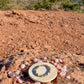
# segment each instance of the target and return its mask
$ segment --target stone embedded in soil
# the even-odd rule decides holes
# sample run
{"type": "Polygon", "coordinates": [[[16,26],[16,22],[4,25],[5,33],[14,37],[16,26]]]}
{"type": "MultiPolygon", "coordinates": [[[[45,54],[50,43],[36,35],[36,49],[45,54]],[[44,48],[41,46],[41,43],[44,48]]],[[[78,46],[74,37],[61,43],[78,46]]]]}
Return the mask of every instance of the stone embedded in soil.
{"type": "Polygon", "coordinates": [[[19,83],[23,83],[23,79],[22,81],[19,77],[17,80],[19,83]]]}
{"type": "Polygon", "coordinates": [[[28,62],[26,61],[23,63],[26,65],[28,65],[28,62]]]}
{"type": "Polygon", "coordinates": [[[64,65],[66,63],[64,62],[60,62],[64,65]]]}
{"type": "Polygon", "coordinates": [[[24,69],[26,67],[25,64],[21,64],[21,69],[24,69]]]}
{"type": "Polygon", "coordinates": [[[55,62],[58,63],[59,63],[59,59],[55,59],[55,62]]]}
{"type": "Polygon", "coordinates": [[[9,72],[8,74],[8,78],[9,77],[15,78],[16,76],[15,72],[9,72]]]}
{"type": "Polygon", "coordinates": [[[60,75],[61,77],[65,77],[66,76],[66,72],[60,72],[60,75]]]}
{"type": "Polygon", "coordinates": [[[54,66],[57,66],[57,63],[53,63],[54,66]]]}
{"type": "Polygon", "coordinates": [[[65,66],[64,66],[60,69],[63,69],[61,70],[66,72],[67,71],[67,67],[65,66]]]}
{"type": "Polygon", "coordinates": [[[47,57],[44,57],[41,59],[46,60],[47,60],[47,57]]]}
{"type": "Polygon", "coordinates": [[[49,63],[49,61],[47,60],[44,62],[49,63]]]}
{"type": "Polygon", "coordinates": [[[24,76],[25,75],[21,74],[17,76],[16,77],[16,78],[20,78],[24,76]]]}
{"type": "Polygon", "coordinates": [[[38,58],[34,58],[33,62],[34,60],[34,62],[38,62],[38,58]]]}
{"type": "Polygon", "coordinates": [[[70,76],[66,76],[67,80],[68,79],[72,78],[70,76]]]}
{"type": "Polygon", "coordinates": [[[17,75],[18,75],[22,72],[19,70],[18,70],[14,73],[17,75]]]}
{"type": "Polygon", "coordinates": [[[61,64],[63,62],[60,58],[59,61],[61,64]]]}
{"type": "Polygon", "coordinates": [[[61,69],[63,68],[59,65],[57,65],[57,69],[61,69]]]}
{"type": "Polygon", "coordinates": [[[55,63],[53,62],[55,61],[50,61],[51,64],[55,63]]]}
{"type": "Polygon", "coordinates": [[[37,62],[39,63],[40,62],[44,62],[41,60],[39,58],[37,62]]]}

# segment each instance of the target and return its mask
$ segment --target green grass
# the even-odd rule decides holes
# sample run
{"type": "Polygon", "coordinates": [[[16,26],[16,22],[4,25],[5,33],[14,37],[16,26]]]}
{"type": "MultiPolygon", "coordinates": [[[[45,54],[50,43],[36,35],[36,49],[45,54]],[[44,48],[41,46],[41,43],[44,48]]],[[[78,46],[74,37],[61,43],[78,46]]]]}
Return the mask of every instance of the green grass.
{"type": "Polygon", "coordinates": [[[57,10],[61,9],[64,10],[71,11],[79,13],[84,13],[84,0],[83,0],[79,2],[78,2],[75,0],[76,1],[72,0],[73,1],[65,0],[38,0],[40,1],[37,0],[33,1],[19,0],[20,1],[17,0],[16,2],[13,0],[0,0],[0,10],[36,10],[40,8],[41,8],[49,10],[57,10]]]}

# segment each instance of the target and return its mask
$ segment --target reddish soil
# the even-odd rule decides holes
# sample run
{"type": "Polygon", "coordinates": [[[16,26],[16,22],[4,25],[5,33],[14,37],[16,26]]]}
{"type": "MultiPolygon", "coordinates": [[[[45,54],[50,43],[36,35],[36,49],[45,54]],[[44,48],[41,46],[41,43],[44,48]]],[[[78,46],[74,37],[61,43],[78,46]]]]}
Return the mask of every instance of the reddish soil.
{"type": "MultiPolygon", "coordinates": [[[[60,58],[64,60],[68,69],[69,75],[71,75],[71,79],[69,80],[59,78],[57,83],[53,83],[56,84],[84,84],[84,14],[80,14],[71,12],[59,11],[28,11],[21,11],[17,10],[19,11],[0,11],[0,84],[16,84],[16,82],[14,82],[14,79],[10,78],[7,77],[7,72],[17,70],[18,67],[21,62],[21,61],[36,57],[40,57],[44,56],[51,57],[51,56],[60,58]]],[[[23,84],[28,84],[26,83],[25,83],[23,84]]]]}

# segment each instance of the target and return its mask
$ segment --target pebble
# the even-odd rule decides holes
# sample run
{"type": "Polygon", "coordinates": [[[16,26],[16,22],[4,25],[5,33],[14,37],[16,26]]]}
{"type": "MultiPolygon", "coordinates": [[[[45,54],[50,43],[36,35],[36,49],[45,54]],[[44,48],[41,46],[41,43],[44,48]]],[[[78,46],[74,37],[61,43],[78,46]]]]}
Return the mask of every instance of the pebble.
{"type": "Polygon", "coordinates": [[[8,73],[9,78],[10,77],[14,77],[12,78],[16,77],[16,76],[15,72],[11,72],[13,73],[8,73]]]}
{"type": "Polygon", "coordinates": [[[58,63],[59,63],[59,59],[55,59],[55,62],[58,63]]]}
{"type": "Polygon", "coordinates": [[[43,60],[47,60],[47,57],[43,57],[43,60]]]}
{"type": "Polygon", "coordinates": [[[53,63],[54,66],[57,66],[57,63],[53,63]]]}
{"type": "Polygon", "coordinates": [[[39,64],[39,62],[43,62],[43,61],[39,59],[38,62],[39,64]]]}
{"type": "Polygon", "coordinates": [[[23,63],[26,65],[28,65],[28,62],[26,61],[23,63]]]}
{"type": "Polygon", "coordinates": [[[19,83],[23,83],[23,80],[19,79],[18,80],[19,83]]]}
{"type": "Polygon", "coordinates": [[[11,75],[11,72],[8,72],[8,76],[10,79],[11,75]]]}
{"type": "Polygon", "coordinates": [[[49,62],[52,64],[55,62],[53,61],[49,62]]]}
{"type": "Polygon", "coordinates": [[[21,74],[15,77],[18,78],[16,79],[23,77],[25,75],[21,74]]]}
{"type": "Polygon", "coordinates": [[[64,62],[60,62],[64,65],[66,63],[64,62]]]}
{"type": "Polygon", "coordinates": [[[18,70],[14,73],[17,75],[18,75],[22,72],[19,70],[18,70]]]}
{"type": "Polygon", "coordinates": [[[60,58],[59,61],[61,64],[63,62],[60,58]]]}
{"type": "Polygon", "coordinates": [[[66,83],[69,84],[71,83],[66,83]]]}
{"type": "Polygon", "coordinates": [[[16,78],[19,83],[23,83],[23,80],[19,78],[22,76],[16,76],[16,78]]]}
{"type": "Polygon", "coordinates": [[[67,67],[65,65],[62,69],[62,71],[67,71],[67,67]]]}
{"type": "Polygon", "coordinates": [[[24,74],[21,74],[20,77],[24,76],[24,74]]]}
{"type": "Polygon", "coordinates": [[[32,61],[37,62],[38,62],[38,59],[36,58],[32,61]]]}
{"type": "Polygon", "coordinates": [[[11,74],[13,72],[9,71],[8,74],[11,74]]]}
{"type": "Polygon", "coordinates": [[[31,60],[28,60],[28,63],[31,63],[31,60]]]}
{"type": "Polygon", "coordinates": [[[16,79],[19,79],[20,77],[21,76],[16,76],[16,79]]]}
{"type": "Polygon", "coordinates": [[[68,79],[72,78],[70,76],[66,76],[67,80],[68,79]]]}
{"type": "Polygon", "coordinates": [[[66,72],[60,72],[60,75],[61,77],[65,77],[66,76],[66,72]]]}
{"type": "Polygon", "coordinates": [[[58,70],[57,72],[59,73],[62,72],[58,70]]]}
{"type": "Polygon", "coordinates": [[[58,70],[59,69],[61,69],[63,68],[59,65],[57,65],[58,70]]]}
{"type": "Polygon", "coordinates": [[[49,63],[48,59],[47,61],[46,59],[46,63],[49,63]]]}
{"type": "Polygon", "coordinates": [[[24,69],[26,67],[25,64],[21,64],[21,69],[24,69]]]}

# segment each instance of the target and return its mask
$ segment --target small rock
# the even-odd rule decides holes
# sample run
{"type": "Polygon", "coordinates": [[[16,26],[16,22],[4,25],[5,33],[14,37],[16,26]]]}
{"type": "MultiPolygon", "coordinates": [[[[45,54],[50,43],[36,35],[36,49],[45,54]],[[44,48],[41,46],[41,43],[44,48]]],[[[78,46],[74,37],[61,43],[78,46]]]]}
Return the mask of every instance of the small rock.
{"type": "Polygon", "coordinates": [[[14,73],[17,75],[18,75],[22,72],[19,70],[18,70],[14,73]]]}
{"type": "Polygon", "coordinates": [[[48,62],[50,61],[46,60],[47,63],[50,63],[48,62]]]}
{"type": "Polygon", "coordinates": [[[65,72],[67,71],[67,67],[65,65],[62,69],[61,67],[62,71],[66,71],[65,72]]]}
{"type": "Polygon", "coordinates": [[[57,66],[57,63],[53,63],[54,66],[57,66]]]}
{"type": "Polygon", "coordinates": [[[37,61],[38,63],[38,59],[36,57],[33,61],[36,63],[37,61]]]}
{"type": "Polygon", "coordinates": [[[14,77],[12,78],[16,77],[16,76],[15,72],[10,73],[9,71],[8,76],[9,77],[14,77]]]}
{"type": "Polygon", "coordinates": [[[49,62],[52,64],[55,62],[53,61],[49,62]]]}
{"type": "Polygon", "coordinates": [[[26,61],[23,63],[26,65],[28,65],[28,62],[26,61]]]}
{"type": "Polygon", "coordinates": [[[26,67],[25,64],[22,64],[21,67],[21,69],[24,69],[26,67]]]}
{"type": "Polygon", "coordinates": [[[60,58],[59,61],[61,64],[63,62],[60,58]]]}
{"type": "Polygon", "coordinates": [[[24,81],[18,78],[18,82],[20,83],[24,83],[22,82],[24,81]]]}
{"type": "Polygon", "coordinates": [[[57,65],[58,70],[59,69],[61,69],[63,68],[59,65],[57,65]]]}
{"type": "Polygon", "coordinates": [[[39,64],[39,62],[43,62],[43,61],[39,59],[38,62],[39,64]]]}
{"type": "Polygon", "coordinates": [[[66,72],[60,72],[60,75],[61,77],[65,77],[66,76],[66,72]]]}
{"type": "Polygon", "coordinates": [[[66,63],[64,62],[60,62],[64,65],[66,63]]]}
{"type": "Polygon", "coordinates": [[[47,57],[44,57],[41,59],[46,60],[47,60],[47,57]]]}
{"type": "Polygon", "coordinates": [[[59,59],[55,59],[55,62],[58,63],[59,63],[59,59]]]}
{"type": "Polygon", "coordinates": [[[70,76],[66,76],[67,80],[68,79],[72,78],[70,76]]]}

